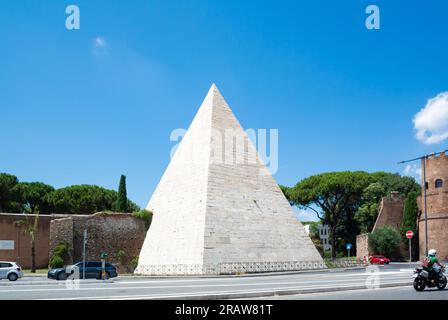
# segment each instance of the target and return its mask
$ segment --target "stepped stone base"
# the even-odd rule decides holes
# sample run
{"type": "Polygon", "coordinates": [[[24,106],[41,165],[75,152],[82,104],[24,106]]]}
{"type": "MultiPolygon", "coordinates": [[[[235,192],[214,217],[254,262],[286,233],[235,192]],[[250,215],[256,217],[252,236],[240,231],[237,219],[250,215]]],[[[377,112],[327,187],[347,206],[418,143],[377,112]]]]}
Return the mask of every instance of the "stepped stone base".
{"type": "Polygon", "coordinates": [[[137,268],[135,274],[156,275],[214,275],[227,274],[250,273],[272,272],[285,271],[313,270],[326,268],[326,265],[321,261],[308,262],[294,261],[288,261],[284,262],[248,262],[224,263],[204,265],[194,264],[162,265],[142,265],[137,268]]]}

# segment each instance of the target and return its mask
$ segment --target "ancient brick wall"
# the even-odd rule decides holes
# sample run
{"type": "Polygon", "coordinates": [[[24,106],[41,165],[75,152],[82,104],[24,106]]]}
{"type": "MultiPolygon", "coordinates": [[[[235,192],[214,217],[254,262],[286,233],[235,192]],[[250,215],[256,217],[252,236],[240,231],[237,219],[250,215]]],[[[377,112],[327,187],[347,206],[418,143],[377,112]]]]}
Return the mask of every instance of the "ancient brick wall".
{"type": "Polygon", "coordinates": [[[69,248],[69,252],[68,259],[64,262],[68,264],[73,264],[73,219],[70,217],[58,219],[51,221],[50,226],[49,252],[49,259],[53,254],[54,250],[56,246],[62,243],[66,243],[69,248]]]}
{"type": "Polygon", "coordinates": [[[377,229],[385,226],[389,226],[393,228],[398,231],[401,229],[404,211],[404,200],[398,192],[391,192],[390,196],[384,197],[381,201],[379,212],[375,225],[372,231],[373,232],[377,229]]]}
{"type": "MultiPolygon", "coordinates": [[[[73,221],[73,257],[74,263],[82,260],[83,246],[83,233],[85,228],[87,231],[86,260],[91,260],[100,261],[102,252],[108,254],[108,261],[121,266],[128,266],[133,258],[138,257],[146,234],[144,221],[134,217],[130,214],[122,213],[111,213],[102,212],[89,216],[76,215],[72,217],[73,221]],[[124,254],[120,260],[118,254],[122,250],[124,254]]],[[[122,267],[121,271],[125,271],[122,267]]]]}
{"type": "MultiPolygon", "coordinates": [[[[29,224],[34,222],[35,215],[0,213],[0,240],[5,240],[14,241],[14,250],[0,250],[0,260],[7,261],[12,261],[16,262],[24,268],[31,268],[31,238],[25,231],[25,226],[19,227],[20,221],[26,221],[28,218],[29,224]]],[[[58,216],[52,215],[40,215],[35,245],[36,251],[36,268],[47,268],[48,264],[49,236],[50,222],[58,216]]]]}
{"type": "MultiPolygon", "coordinates": [[[[438,156],[431,156],[422,161],[422,169],[425,160],[426,174],[427,192],[426,200],[427,204],[428,244],[428,249],[436,249],[439,253],[439,257],[443,260],[448,260],[448,170],[448,158],[444,152],[438,156]]],[[[419,206],[420,212],[418,224],[419,228],[420,258],[426,254],[425,233],[424,198],[420,196],[419,201],[419,206]]],[[[422,174],[422,195],[424,184],[422,174]]]]}
{"type": "Polygon", "coordinates": [[[363,260],[364,257],[368,257],[366,258],[367,260],[370,254],[369,251],[369,247],[368,242],[369,234],[367,233],[363,234],[361,234],[356,237],[356,250],[357,259],[363,260]]]}

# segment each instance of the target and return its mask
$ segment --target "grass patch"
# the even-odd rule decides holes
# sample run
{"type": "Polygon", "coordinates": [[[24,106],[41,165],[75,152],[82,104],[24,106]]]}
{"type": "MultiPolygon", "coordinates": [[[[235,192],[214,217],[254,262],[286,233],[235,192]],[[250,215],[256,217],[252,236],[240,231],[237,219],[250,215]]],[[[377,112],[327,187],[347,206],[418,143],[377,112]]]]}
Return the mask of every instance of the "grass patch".
{"type": "Polygon", "coordinates": [[[49,270],[50,269],[36,269],[36,272],[35,273],[31,273],[31,270],[29,269],[23,269],[23,271],[25,274],[47,274],[49,270]]]}

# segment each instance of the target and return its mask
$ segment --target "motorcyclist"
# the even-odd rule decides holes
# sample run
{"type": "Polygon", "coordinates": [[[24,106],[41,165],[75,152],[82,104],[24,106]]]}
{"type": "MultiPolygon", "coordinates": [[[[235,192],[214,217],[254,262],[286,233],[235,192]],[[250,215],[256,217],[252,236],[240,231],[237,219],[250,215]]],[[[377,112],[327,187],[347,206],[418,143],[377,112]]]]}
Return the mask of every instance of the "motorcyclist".
{"type": "Polygon", "coordinates": [[[435,279],[437,277],[438,273],[439,272],[434,269],[434,265],[438,265],[439,267],[444,268],[445,266],[440,263],[437,257],[437,251],[434,249],[432,249],[428,251],[428,256],[426,260],[427,264],[424,268],[425,269],[428,271],[430,280],[431,279],[435,279]]]}

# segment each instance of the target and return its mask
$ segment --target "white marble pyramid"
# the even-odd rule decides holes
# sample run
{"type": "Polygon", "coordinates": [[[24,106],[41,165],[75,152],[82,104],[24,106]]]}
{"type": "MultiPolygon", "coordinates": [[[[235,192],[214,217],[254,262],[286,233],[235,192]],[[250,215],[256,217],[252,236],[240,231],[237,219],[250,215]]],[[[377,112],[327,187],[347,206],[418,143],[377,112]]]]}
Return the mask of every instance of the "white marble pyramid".
{"type": "Polygon", "coordinates": [[[135,273],[157,275],[220,274],[308,269],[325,267],[322,259],[300,222],[295,217],[293,211],[273,177],[259,158],[255,148],[215,85],[213,84],[159,183],[148,204],[147,209],[153,211],[153,220],[143,245],[135,273]]]}

